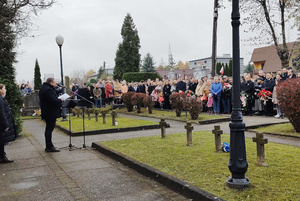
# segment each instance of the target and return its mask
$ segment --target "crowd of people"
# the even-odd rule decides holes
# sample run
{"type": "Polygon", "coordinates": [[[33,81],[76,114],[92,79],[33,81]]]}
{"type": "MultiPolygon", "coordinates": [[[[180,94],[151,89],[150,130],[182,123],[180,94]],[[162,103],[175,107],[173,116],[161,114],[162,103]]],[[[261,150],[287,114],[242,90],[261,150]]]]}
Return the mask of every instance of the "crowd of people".
{"type": "MultiPolygon", "coordinates": [[[[86,97],[93,102],[96,107],[101,107],[104,105],[113,103],[120,104],[122,103],[121,95],[128,92],[143,93],[151,97],[154,103],[154,107],[160,109],[172,109],[170,98],[171,94],[176,93],[184,93],[189,97],[194,97],[202,102],[202,112],[207,112],[210,114],[221,114],[219,113],[230,114],[232,107],[232,78],[228,77],[224,75],[209,78],[206,76],[198,80],[194,78],[187,78],[189,77],[168,80],[166,79],[159,80],[159,79],[128,83],[124,80],[120,82],[117,80],[113,81],[109,76],[106,81],[101,79],[96,83],[79,86],[74,82],[71,87],[73,93],[80,88],[86,89],[86,97]]],[[[241,78],[241,102],[244,115],[261,115],[272,116],[276,114],[275,118],[284,118],[283,113],[278,103],[276,91],[276,86],[280,81],[293,78],[300,77],[300,72],[297,77],[291,68],[284,68],[273,75],[270,73],[264,73],[261,69],[258,75],[254,75],[245,73],[241,78]],[[274,103],[276,106],[277,112],[274,112],[274,103]]],[[[76,98],[76,93],[73,97],[76,98]]]]}
{"type": "Polygon", "coordinates": [[[29,82],[25,83],[22,83],[20,86],[20,91],[23,96],[30,95],[33,89],[29,82]]]}

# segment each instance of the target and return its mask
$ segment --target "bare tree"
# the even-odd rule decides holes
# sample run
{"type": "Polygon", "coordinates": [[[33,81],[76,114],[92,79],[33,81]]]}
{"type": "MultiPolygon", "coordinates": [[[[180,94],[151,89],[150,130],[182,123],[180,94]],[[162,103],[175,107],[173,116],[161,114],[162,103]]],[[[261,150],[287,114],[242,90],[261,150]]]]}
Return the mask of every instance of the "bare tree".
{"type": "Polygon", "coordinates": [[[55,0],[0,0],[0,37],[4,37],[6,35],[11,33],[19,37],[25,36],[30,27],[33,25],[31,21],[34,15],[38,15],[39,12],[50,7],[54,4],[55,0]],[[6,27],[9,26],[12,28],[10,32],[10,33],[6,32],[8,30],[3,28],[6,27]]]}
{"type": "Polygon", "coordinates": [[[262,44],[263,43],[273,43],[275,46],[283,67],[287,67],[289,64],[289,53],[286,42],[286,25],[287,21],[295,18],[300,10],[300,0],[241,0],[241,3],[243,12],[248,13],[247,17],[242,20],[250,25],[250,31],[259,33],[255,37],[250,38],[251,42],[262,44]],[[279,44],[282,43],[282,45],[279,44]]]}

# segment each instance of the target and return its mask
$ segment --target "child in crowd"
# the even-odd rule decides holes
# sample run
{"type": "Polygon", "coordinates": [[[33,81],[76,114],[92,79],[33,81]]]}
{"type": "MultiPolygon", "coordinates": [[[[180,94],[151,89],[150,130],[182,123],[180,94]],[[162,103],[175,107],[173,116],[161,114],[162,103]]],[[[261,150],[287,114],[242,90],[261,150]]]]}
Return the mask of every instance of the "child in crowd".
{"type": "Polygon", "coordinates": [[[209,114],[213,114],[213,98],[211,93],[209,93],[208,98],[207,104],[208,112],[209,114]]]}

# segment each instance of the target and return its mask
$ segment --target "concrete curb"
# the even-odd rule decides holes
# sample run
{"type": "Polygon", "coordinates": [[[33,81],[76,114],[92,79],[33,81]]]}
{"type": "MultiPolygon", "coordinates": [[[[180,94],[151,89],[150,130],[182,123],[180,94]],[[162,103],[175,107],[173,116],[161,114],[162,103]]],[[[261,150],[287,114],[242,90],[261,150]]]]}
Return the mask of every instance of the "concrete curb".
{"type": "MultiPolygon", "coordinates": [[[[107,134],[114,133],[125,132],[134,131],[145,130],[156,129],[160,129],[160,125],[147,125],[147,126],[129,127],[124,128],[106,129],[102,130],[88,131],[85,132],[85,135],[96,135],[107,134]]],[[[69,130],[62,127],[58,125],[56,125],[56,128],[60,130],[69,135],[70,134],[69,130]]],[[[72,132],[72,136],[74,137],[79,136],[83,136],[84,133],[82,132],[72,132]]],[[[170,128],[170,124],[166,124],[166,128],[170,128]]]]}
{"type": "MultiPolygon", "coordinates": [[[[278,136],[291,138],[298,139],[296,140],[300,139],[300,136],[287,135],[278,133],[273,133],[263,132],[263,134],[275,136],[278,136]]],[[[256,133],[256,131],[254,130],[246,130],[249,132],[256,133]]]]}
{"type": "Polygon", "coordinates": [[[199,123],[200,125],[209,124],[217,123],[231,121],[231,118],[224,118],[220,119],[216,119],[203,121],[199,121],[199,123]]]}
{"type": "Polygon", "coordinates": [[[249,129],[255,129],[261,127],[266,127],[267,126],[279,124],[287,123],[289,122],[278,122],[276,123],[272,123],[262,124],[250,126],[246,126],[245,128],[246,130],[249,129]]]}
{"type": "MultiPolygon", "coordinates": [[[[207,120],[196,122],[192,122],[192,123],[201,125],[210,124],[224,122],[230,121],[232,119],[230,118],[222,118],[218,119],[207,120]]],[[[136,114],[132,114],[128,113],[124,112],[126,113],[121,113],[119,114],[130,115],[134,115],[144,117],[157,119],[161,119],[164,118],[166,120],[170,120],[174,121],[183,122],[185,123],[187,121],[182,120],[169,118],[165,117],[153,117],[145,115],[136,114]]]]}
{"type": "Polygon", "coordinates": [[[189,184],[189,183],[179,180],[179,179],[165,173],[149,166],[139,162],[129,157],[125,156],[98,143],[93,142],[92,147],[96,149],[100,152],[129,167],[133,169],[141,174],[154,180],[176,192],[196,201],[220,201],[224,200],[216,196],[189,184]]]}

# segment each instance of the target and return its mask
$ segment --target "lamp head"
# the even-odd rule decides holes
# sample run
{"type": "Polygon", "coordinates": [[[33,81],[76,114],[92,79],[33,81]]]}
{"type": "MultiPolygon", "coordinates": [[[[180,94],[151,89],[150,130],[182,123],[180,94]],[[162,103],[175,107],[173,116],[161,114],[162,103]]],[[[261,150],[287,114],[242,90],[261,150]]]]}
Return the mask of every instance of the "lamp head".
{"type": "Polygon", "coordinates": [[[59,34],[56,38],[56,42],[58,46],[62,46],[64,42],[64,38],[60,35],[59,34]]]}

